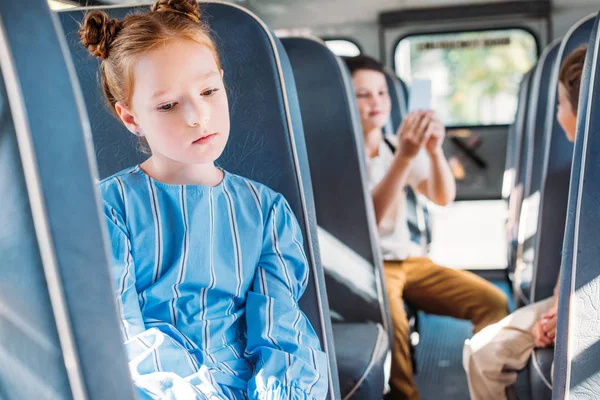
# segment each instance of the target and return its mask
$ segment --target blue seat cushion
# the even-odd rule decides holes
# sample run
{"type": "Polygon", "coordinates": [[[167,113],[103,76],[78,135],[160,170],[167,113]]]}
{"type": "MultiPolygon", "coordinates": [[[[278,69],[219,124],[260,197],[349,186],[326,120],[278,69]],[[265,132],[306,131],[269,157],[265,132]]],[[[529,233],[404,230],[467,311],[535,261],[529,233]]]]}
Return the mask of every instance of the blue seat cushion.
{"type": "Polygon", "coordinates": [[[385,360],[389,347],[389,337],[386,331],[380,324],[368,323],[333,323],[333,332],[341,395],[342,399],[382,399],[385,382],[385,360]]]}
{"type": "Polygon", "coordinates": [[[554,348],[546,348],[542,349],[535,349],[530,362],[531,396],[532,400],[548,400],[552,398],[552,366],[554,359],[554,348]]]}

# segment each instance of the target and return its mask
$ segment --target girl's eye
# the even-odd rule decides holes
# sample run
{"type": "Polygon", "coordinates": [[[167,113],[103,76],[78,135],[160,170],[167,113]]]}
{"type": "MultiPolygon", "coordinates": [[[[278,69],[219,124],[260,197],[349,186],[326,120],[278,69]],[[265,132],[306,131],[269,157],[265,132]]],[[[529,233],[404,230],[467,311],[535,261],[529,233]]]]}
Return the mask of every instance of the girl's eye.
{"type": "Polygon", "coordinates": [[[207,90],[206,90],[200,94],[203,96],[207,96],[207,97],[212,95],[218,91],[220,89],[216,88],[211,89],[207,90]]]}
{"type": "Polygon", "coordinates": [[[169,103],[159,106],[158,109],[160,111],[169,111],[173,109],[175,107],[176,103],[169,103]]]}
{"type": "Polygon", "coordinates": [[[357,96],[359,98],[368,98],[369,96],[369,94],[367,93],[358,93],[357,96]]]}

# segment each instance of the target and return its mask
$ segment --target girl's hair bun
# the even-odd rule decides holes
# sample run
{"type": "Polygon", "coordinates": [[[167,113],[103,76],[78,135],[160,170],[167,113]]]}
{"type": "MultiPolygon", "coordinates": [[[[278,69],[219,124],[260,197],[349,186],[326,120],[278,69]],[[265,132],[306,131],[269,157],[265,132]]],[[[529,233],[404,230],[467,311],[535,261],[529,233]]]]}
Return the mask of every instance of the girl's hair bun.
{"type": "Polygon", "coordinates": [[[196,22],[200,23],[201,17],[197,2],[193,0],[157,0],[154,4],[152,8],[152,12],[172,12],[184,15],[196,22]]]}
{"type": "Polygon", "coordinates": [[[103,60],[109,56],[110,48],[122,27],[122,22],[116,19],[111,19],[105,11],[96,10],[87,14],[78,32],[81,43],[87,48],[92,55],[103,60]]]}

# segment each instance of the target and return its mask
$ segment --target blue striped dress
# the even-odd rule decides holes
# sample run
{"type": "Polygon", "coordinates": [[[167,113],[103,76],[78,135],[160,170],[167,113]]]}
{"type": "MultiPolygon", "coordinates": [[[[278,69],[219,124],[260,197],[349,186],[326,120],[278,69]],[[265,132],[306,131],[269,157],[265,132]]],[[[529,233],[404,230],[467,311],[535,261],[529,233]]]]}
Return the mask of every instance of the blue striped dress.
{"type": "Polygon", "coordinates": [[[111,269],[133,382],[139,399],[325,399],[327,391],[327,358],[311,325],[297,305],[308,281],[309,272],[300,228],[285,198],[265,186],[226,172],[222,183],[214,187],[194,185],[171,185],[154,180],[136,166],[105,179],[99,184],[111,247],[111,269]]]}

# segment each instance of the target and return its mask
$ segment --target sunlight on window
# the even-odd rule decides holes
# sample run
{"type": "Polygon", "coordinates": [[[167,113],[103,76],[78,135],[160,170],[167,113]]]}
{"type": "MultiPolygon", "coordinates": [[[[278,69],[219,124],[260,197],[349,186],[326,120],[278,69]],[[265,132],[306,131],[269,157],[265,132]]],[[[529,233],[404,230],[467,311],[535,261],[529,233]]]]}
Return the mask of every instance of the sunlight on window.
{"type": "Polygon", "coordinates": [[[338,39],[332,40],[326,40],[325,42],[328,48],[335,54],[339,56],[347,56],[351,57],[360,55],[361,52],[358,46],[354,43],[348,40],[338,39]]]}
{"type": "Polygon", "coordinates": [[[368,300],[377,298],[376,287],[371,276],[372,267],[366,260],[331,234],[322,228],[318,226],[318,237],[322,264],[329,275],[339,282],[345,282],[344,285],[350,288],[355,294],[368,300]],[[352,270],[352,274],[347,272],[352,270]]]}
{"type": "Polygon", "coordinates": [[[312,36],[313,34],[311,29],[307,28],[296,28],[292,29],[275,29],[274,32],[277,37],[281,38],[297,36],[312,36]]]}
{"type": "Polygon", "coordinates": [[[77,7],[78,5],[74,3],[58,1],[59,0],[48,0],[48,4],[49,4],[51,10],[60,10],[64,9],[77,7]]]}
{"type": "Polygon", "coordinates": [[[460,201],[444,207],[430,205],[433,238],[429,255],[436,263],[452,268],[459,269],[479,270],[484,269],[506,269],[507,265],[506,257],[507,247],[504,225],[506,220],[507,210],[506,202],[502,200],[487,200],[483,201],[460,201]]]}

